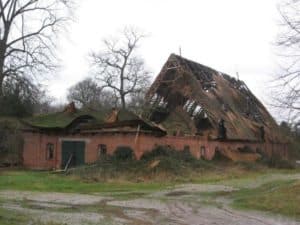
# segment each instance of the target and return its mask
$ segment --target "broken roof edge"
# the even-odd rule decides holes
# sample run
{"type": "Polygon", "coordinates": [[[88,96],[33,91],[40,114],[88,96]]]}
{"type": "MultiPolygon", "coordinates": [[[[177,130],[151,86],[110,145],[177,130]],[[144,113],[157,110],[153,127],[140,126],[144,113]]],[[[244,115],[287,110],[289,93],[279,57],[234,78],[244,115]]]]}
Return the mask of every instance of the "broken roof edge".
{"type": "Polygon", "coordinates": [[[98,130],[98,131],[108,129],[116,129],[116,131],[122,132],[126,132],[132,130],[138,130],[138,132],[148,132],[158,133],[162,136],[166,135],[166,131],[157,126],[144,122],[146,121],[140,120],[129,120],[127,121],[119,121],[111,123],[105,123],[91,124],[87,124],[80,126],[80,131],[83,132],[92,132],[98,130]],[[125,128],[128,130],[123,130],[121,129],[125,128]]]}
{"type": "Polygon", "coordinates": [[[97,119],[93,114],[97,113],[99,111],[95,111],[91,113],[85,112],[78,110],[76,112],[65,114],[66,110],[59,112],[49,114],[41,115],[21,120],[21,122],[24,126],[23,131],[51,131],[49,130],[57,131],[61,131],[66,129],[71,126],[77,121],[81,119],[92,119],[95,121],[91,124],[80,125],[81,129],[86,129],[86,130],[99,128],[100,127],[121,126],[133,124],[138,123],[142,126],[146,127],[150,130],[166,134],[166,131],[162,127],[137,115],[133,112],[126,109],[121,108],[119,109],[113,109],[109,112],[106,112],[102,120],[97,119]],[[41,121],[33,121],[40,118],[46,118],[47,124],[44,125],[41,121]],[[57,123],[56,117],[62,117],[63,123],[57,123]],[[114,121],[106,121],[116,112],[115,116],[114,121]]]}
{"type": "MultiPolygon", "coordinates": [[[[182,60],[190,62],[194,64],[198,64],[197,65],[212,71],[219,75],[226,75],[230,77],[231,77],[231,76],[225,73],[212,68],[213,67],[210,67],[205,65],[192,60],[176,54],[175,53],[171,53],[167,61],[170,59],[175,58],[178,60],[182,60]]],[[[234,78],[233,76],[232,78],[234,78]]]]}

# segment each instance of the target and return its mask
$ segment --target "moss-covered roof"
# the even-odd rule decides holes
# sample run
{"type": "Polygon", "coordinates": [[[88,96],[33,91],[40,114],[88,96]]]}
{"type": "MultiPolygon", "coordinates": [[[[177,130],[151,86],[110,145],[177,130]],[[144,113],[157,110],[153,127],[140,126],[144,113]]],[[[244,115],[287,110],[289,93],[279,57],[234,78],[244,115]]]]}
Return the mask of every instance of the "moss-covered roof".
{"type": "Polygon", "coordinates": [[[60,112],[40,115],[29,118],[23,120],[24,123],[33,127],[42,128],[64,128],[68,126],[70,124],[76,119],[83,116],[88,116],[93,117],[96,121],[98,123],[104,122],[107,112],[103,110],[103,111],[81,110],[76,110],[76,112],[72,113],[60,112]]]}
{"type": "Polygon", "coordinates": [[[39,115],[29,118],[22,120],[25,124],[31,127],[43,129],[62,129],[68,127],[71,123],[77,119],[84,117],[89,117],[94,119],[93,124],[97,125],[107,123],[112,123],[128,121],[134,121],[139,120],[146,122],[141,118],[129,110],[123,109],[109,111],[109,110],[96,111],[92,110],[79,110],[77,109],[72,112],[69,112],[65,110],[63,112],[59,112],[48,114],[39,115]]]}
{"type": "Polygon", "coordinates": [[[125,109],[120,109],[118,112],[118,113],[117,117],[118,121],[122,121],[135,120],[141,120],[141,118],[137,116],[137,115],[130,111],[125,109]]]}

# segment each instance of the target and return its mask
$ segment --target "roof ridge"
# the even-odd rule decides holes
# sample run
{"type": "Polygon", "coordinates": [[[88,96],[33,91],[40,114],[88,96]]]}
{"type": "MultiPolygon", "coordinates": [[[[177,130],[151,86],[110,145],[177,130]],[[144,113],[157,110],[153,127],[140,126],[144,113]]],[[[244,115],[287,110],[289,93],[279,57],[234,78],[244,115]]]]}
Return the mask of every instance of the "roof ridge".
{"type": "MultiPolygon", "coordinates": [[[[199,63],[195,61],[182,56],[178,55],[174,53],[171,53],[170,57],[172,57],[172,56],[177,58],[178,59],[186,61],[197,65],[205,68],[215,72],[217,73],[217,75],[223,74],[231,77],[231,76],[225,73],[215,69],[206,65],[199,63]]],[[[233,76],[232,78],[234,78],[233,76]]]]}

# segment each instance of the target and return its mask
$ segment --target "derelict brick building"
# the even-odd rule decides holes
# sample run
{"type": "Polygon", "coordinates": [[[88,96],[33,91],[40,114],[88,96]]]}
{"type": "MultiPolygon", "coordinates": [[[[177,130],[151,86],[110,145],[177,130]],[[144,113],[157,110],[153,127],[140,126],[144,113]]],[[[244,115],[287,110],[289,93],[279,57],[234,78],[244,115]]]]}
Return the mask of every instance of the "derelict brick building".
{"type": "Polygon", "coordinates": [[[144,152],[152,150],[156,145],[166,145],[171,146],[178,150],[189,149],[195,157],[210,160],[218,152],[233,160],[255,160],[262,154],[268,156],[277,155],[283,158],[287,157],[287,146],[277,124],[259,100],[253,95],[244,82],[197,63],[176,55],[172,54],[167,61],[148,92],[146,108],[142,116],[138,116],[126,110],[114,110],[110,112],[88,111],[77,110],[72,103],[62,112],[48,115],[41,115],[25,121],[24,136],[25,143],[23,155],[25,167],[40,169],[55,169],[62,168],[69,162],[74,166],[86,163],[92,163],[96,161],[104,154],[111,154],[119,147],[128,147],[133,150],[137,158],[141,157],[144,152]]]}

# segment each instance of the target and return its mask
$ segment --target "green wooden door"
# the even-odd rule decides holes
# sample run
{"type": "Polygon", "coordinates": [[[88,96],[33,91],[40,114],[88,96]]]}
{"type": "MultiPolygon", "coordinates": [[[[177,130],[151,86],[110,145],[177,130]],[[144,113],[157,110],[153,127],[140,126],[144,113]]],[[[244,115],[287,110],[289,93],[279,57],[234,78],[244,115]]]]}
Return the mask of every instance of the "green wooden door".
{"type": "Polygon", "coordinates": [[[69,167],[73,167],[84,164],[85,160],[85,142],[81,141],[63,141],[62,144],[62,168],[66,168],[65,167],[69,160],[72,155],[71,161],[69,165],[69,167]]]}

